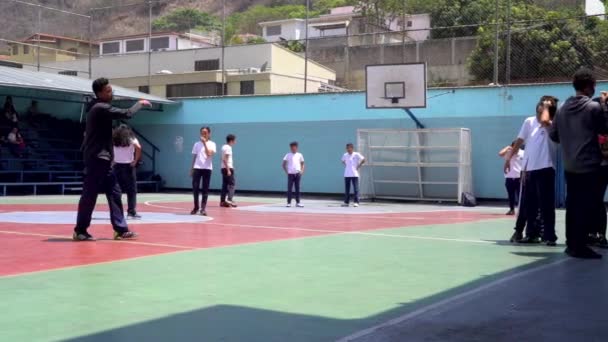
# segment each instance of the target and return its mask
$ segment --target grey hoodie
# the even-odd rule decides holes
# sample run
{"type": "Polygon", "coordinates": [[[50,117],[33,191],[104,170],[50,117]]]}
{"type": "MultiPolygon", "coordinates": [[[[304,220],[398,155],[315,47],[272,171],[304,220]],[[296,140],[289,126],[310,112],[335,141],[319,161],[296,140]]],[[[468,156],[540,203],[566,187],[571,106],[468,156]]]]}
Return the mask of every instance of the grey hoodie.
{"type": "Polygon", "coordinates": [[[569,98],[558,110],[553,122],[550,132],[551,139],[561,145],[565,171],[573,173],[586,173],[595,171],[599,169],[603,159],[599,144],[598,135],[608,133],[608,118],[599,103],[586,96],[575,96],[569,98]]]}

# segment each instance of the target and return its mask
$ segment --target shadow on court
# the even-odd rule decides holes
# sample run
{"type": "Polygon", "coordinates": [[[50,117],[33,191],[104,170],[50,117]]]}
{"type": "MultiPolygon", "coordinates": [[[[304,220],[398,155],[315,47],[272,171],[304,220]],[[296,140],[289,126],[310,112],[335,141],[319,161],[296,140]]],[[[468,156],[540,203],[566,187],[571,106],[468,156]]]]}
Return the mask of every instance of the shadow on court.
{"type": "MultiPolygon", "coordinates": [[[[228,305],[217,306],[182,313],[69,340],[76,342],[126,341],[332,341],[410,313],[431,304],[445,300],[444,304],[425,310],[400,323],[380,329],[364,336],[358,336],[355,341],[575,341],[608,341],[605,324],[608,313],[608,263],[599,261],[564,260],[560,253],[524,253],[520,255],[544,259],[509,271],[490,275],[456,288],[414,302],[396,303],[394,309],[373,316],[348,320],[228,305]],[[538,270],[532,270],[542,265],[548,265],[538,270]],[[468,295],[454,297],[464,293],[468,295]]],[[[391,281],[386,278],[377,281],[391,281]]]]}

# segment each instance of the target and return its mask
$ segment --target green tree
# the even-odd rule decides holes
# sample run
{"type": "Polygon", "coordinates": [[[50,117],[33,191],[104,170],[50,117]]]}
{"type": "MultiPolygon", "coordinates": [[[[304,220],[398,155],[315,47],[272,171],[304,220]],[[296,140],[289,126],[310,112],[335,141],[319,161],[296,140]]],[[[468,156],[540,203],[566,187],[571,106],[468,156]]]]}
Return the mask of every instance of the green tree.
{"type": "Polygon", "coordinates": [[[212,31],[219,30],[221,26],[221,22],[219,18],[208,13],[200,11],[196,9],[188,8],[181,8],[172,12],[153,21],[152,25],[154,30],[161,31],[171,31],[184,32],[193,29],[197,29],[207,31],[212,31]]]}
{"type": "MultiPolygon", "coordinates": [[[[572,75],[581,65],[602,70],[607,65],[603,53],[607,52],[602,41],[608,42],[607,24],[596,18],[579,19],[581,12],[550,11],[522,1],[512,7],[510,31],[510,79],[514,80],[535,82],[540,81],[561,80],[572,75]]],[[[493,79],[495,47],[495,29],[493,25],[478,28],[479,41],[468,62],[471,73],[477,81],[488,81],[493,79]]],[[[505,82],[507,55],[507,25],[502,15],[499,24],[500,29],[499,50],[499,82],[505,82]]]]}

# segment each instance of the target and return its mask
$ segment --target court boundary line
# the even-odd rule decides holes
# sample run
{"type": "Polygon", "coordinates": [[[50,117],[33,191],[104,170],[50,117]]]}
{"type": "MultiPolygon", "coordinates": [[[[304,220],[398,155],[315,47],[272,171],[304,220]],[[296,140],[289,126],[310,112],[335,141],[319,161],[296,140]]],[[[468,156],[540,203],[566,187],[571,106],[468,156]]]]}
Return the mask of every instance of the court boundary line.
{"type": "MultiPolygon", "coordinates": [[[[266,226],[262,225],[249,225],[213,222],[209,224],[256,229],[267,229],[284,230],[305,231],[327,233],[325,236],[330,235],[356,235],[378,237],[401,238],[422,240],[445,241],[485,244],[495,244],[495,241],[464,239],[458,239],[435,237],[428,237],[413,235],[387,234],[383,233],[373,233],[361,230],[353,231],[326,230],[313,228],[291,227],[266,226]]],[[[403,229],[401,228],[381,228],[377,230],[392,229],[403,229]]]]}
{"type": "Polygon", "coordinates": [[[5,230],[0,230],[0,234],[10,235],[29,236],[52,238],[64,239],[69,240],[75,243],[92,243],[96,242],[107,243],[116,243],[138,245],[144,246],[159,247],[163,247],[184,250],[199,249],[200,247],[185,246],[168,244],[154,243],[143,242],[135,240],[122,240],[104,239],[100,239],[93,241],[80,241],[82,242],[72,241],[72,236],[63,235],[59,235],[39,233],[29,232],[24,232],[5,230]]]}
{"type": "MultiPolygon", "coordinates": [[[[504,277],[490,282],[453,296],[423,307],[380,324],[356,332],[350,335],[340,338],[335,342],[351,342],[390,327],[418,318],[418,317],[436,310],[447,310],[449,307],[465,303],[470,300],[476,295],[482,292],[509,282],[516,279],[520,278],[572,261],[572,259],[566,257],[562,257],[558,260],[543,264],[536,267],[529,268],[522,271],[513,273],[504,277]]],[[[442,311],[438,311],[440,314],[442,311]]]]}
{"type": "MultiPolygon", "coordinates": [[[[314,213],[282,211],[267,211],[269,212],[250,210],[238,209],[238,211],[243,213],[258,214],[265,215],[263,214],[283,215],[287,214],[291,216],[321,217],[328,218],[336,217],[344,214],[340,213],[314,213]]],[[[421,221],[425,219],[425,217],[389,217],[375,216],[383,213],[364,214],[366,213],[353,213],[353,218],[361,218],[385,220],[389,220],[396,221],[400,220],[409,221],[421,221]]],[[[429,210],[431,211],[409,212],[387,212],[384,214],[417,214],[421,215],[442,212],[448,213],[451,212],[468,213],[467,211],[447,210],[429,210]]],[[[183,211],[188,209],[184,208],[154,204],[160,200],[154,200],[152,201],[145,201],[143,205],[164,209],[170,209],[183,211]]],[[[471,214],[488,215],[496,215],[489,213],[485,214],[481,213],[471,212],[471,214]]],[[[503,217],[496,217],[494,218],[486,218],[489,219],[499,219],[503,217]]],[[[183,202],[174,202],[177,203],[185,203],[183,202]]]]}

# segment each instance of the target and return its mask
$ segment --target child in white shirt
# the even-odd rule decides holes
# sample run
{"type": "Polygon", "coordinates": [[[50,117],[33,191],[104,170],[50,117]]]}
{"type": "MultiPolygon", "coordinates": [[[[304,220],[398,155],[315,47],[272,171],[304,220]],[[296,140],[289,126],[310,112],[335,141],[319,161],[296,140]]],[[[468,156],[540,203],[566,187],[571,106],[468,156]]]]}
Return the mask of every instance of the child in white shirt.
{"type": "Polygon", "coordinates": [[[200,215],[207,216],[206,207],[208,198],[209,188],[213,166],[212,160],[213,156],[216,152],[216,144],[210,140],[211,130],[209,127],[204,127],[200,129],[201,140],[194,144],[192,152],[193,156],[192,164],[190,174],[192,178],[194,204],[194,208],[191,212],[191,215],[196,215],[200,211],[200,215]],[[201,180],[202,182],[202,199],[199,207],[199,195],[201,192],[201,180]]]}
{"type": "Polygon", "coordinates": [[[345,195],[344,202],[343,206],[348,207],[350,200],[350,187],[352,183],[354,193],[354,206],[357,207],[359,206],[359,170],[365,162],[364,156],[357,152],[354,152],[354,145],[350,143],[346,145],[346,152],[343,156],[341,160],[345,167],[344,177],[345,181],[345,195]]]}
{"type": "Polygon", "coordinates": [[[304,158],[302,154],[298,152],[299,146],[297,142],[292,142],[290,145],[291,152],[284,156],[282,166],[288,177],[287,203],[287,207],[291,207],[292,198],[293,198],[295,194],[296,204],[298,208],[304,207],[300,202],[300,184],[301,178],[305,171],[304,158]]]}

